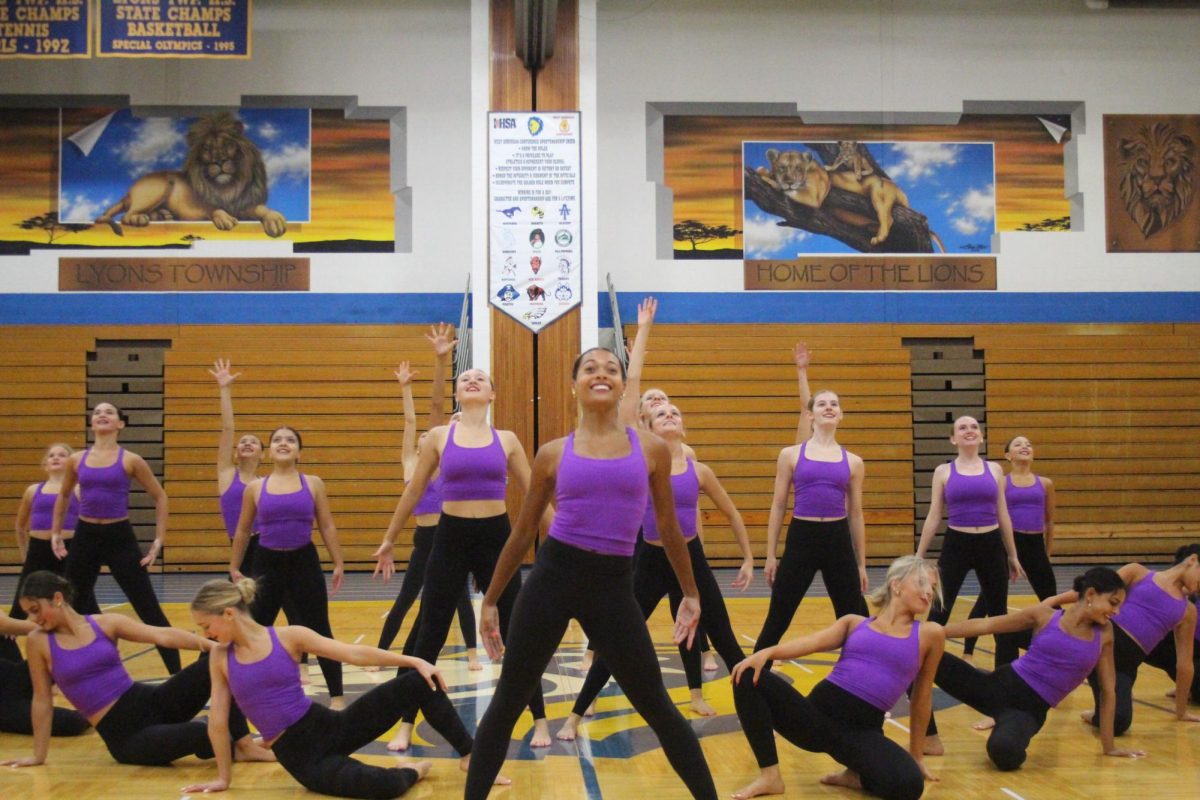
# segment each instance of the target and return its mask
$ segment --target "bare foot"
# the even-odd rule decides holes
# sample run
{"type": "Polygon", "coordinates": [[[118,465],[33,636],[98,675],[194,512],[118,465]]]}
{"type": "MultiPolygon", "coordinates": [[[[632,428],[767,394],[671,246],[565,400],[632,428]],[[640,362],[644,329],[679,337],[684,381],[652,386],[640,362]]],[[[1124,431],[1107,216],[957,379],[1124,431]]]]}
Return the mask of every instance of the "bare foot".
{"type": "Polygon", "coordinates": [[[269,749],[262,746],[260,742],[248,735],[239,739],[235,744],[235,760],[243,762],[273,762],[277,761],[275,754],[269,749]]]}
{"type": "Polygon", "coordinates": [[[783,794],[785,790],[785,786],[778,765],[762,769],[759,777],[751,783],[735,792],[732,796],[735,800],[746,800],[757,796],[783,794]]]}
{"type": "Polygon", "coordinates": [[[378,665],[371,665],[361,668],[366,672],[378,672],[382,670],[382,667],[378,665]]]}
{"type": "Polygon", "coordinates": [[[588,707],[585,711],[584,717],[591,717],[595,715],[596,711],[596,701],[593,701],[588,707]]]}
{"type": "Polygon", "coordinates": [[[944,755],[945,749],[938,735],[926,736],[924,741],[923,754],[931,756],[939,756],[944,755]]]}
{"type": "MultiPolygon", "coordinates": [[[[512,780],[498,773],[492,785],[507,786],[512,784],[512,780]]],[[[470,761],[470,755],[460,757],[459,765],[462,772],[468,772],[470,761]]]]}
{"type": "Polygon", "coordinates": [[[985,717],[972,725],[972,729],[979,731],[984,731],[992,729],[996,723],[993,717],[985,717]]]}
{"type": "Polygon", "coordinates": [[[582,718],[572,712],[557,733],[556,738],[563,741],[573,741],[577,738],[578,732],[578,725],[582,718]]]}
{"type": "Polygon", "coordinates": [[[1087,711],[1081,712],[1080,717],[1085,723],[1092,724],[1095,713],[1093,709],[1092,711],[1087,711]]]}
{"type": "Polygon", "coordinates": [[[590,650],[585,650],[585,654],[581,663],[581,670],[585,672],[591,669],[594,658],[594,651],[590,650]]]}
{"type": "Polygon", "coordinates": [[[414,727],[412,723],[403,722],[400,727],[397,733],[389,742],[386,747],[389,751],[398,752],[404,751],[408,749],[411,743],[412,732],[414,727]]]}
{"type": "Polygon", "coordinates": [[[431,770],[432,762],[428,760],[415,761],[417,762],[397,764],[395,768],[400,769],[410,769],[416,771],[418,775],[418,781],[425,778],[431,770]]]}
{"type": "Polygon", "coordinates": [[[346,705],[344,696],[336,696],[330,698],[329,708],[336,711],[345,710],[346,705]]]}
{"type": "Polygon", "coordinates": [[[713,672],[718,670],[719,668],[717,661],[711,652],[705,654],[703,664],[703,670],[706,672],[713,672]]]}
{"type": "Polygon", "coordinates": [[[700,690],[691,690],[691,700],[689,706],[690,710],[699,715],[704,717],[715,716],[717,712],[703,697],[700,690]]]}
{"type": "Polygon", "coordinates": [[[838,786],[858,790],[862,790],[862,785],[858,774],[848,769],[836,773],[832,773],[821,778],[820,783],[826,785],[838,786]]]}
{"type": "Polygon", "coordinates": [[[547,747],[551,745],[553,741],[546,718],[534,719],[534,729],[530,744],[531,747],[547,747]]]}
{"type": "Polygon", "coordinates": [[[480,671],[484,668],[478,658],[478,652],[476,648],[471,648],[467,650],[468,668],[469,671],[480,671]]]}

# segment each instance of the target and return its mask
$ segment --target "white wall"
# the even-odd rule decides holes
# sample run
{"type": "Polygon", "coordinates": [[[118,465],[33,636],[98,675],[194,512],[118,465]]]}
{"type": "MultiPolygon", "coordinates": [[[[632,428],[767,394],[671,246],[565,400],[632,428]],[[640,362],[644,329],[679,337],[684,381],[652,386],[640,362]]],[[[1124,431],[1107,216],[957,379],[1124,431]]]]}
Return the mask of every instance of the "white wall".
{"type": "MultiPolygon", "coordinates": [[[[405,107],[407,123],[406,185],[412,188],[413,238],[411,254],[311,255],[311,289],[315,292],[458,292],[464,289],[471,261],[471,25],[469,0],[254,0],[253,59],[246,61],[131,59],[86,59],[61,62],[0,61],[0,83],[4,92],[25,95],[128,95],[134,106],[239,106],[243,95],[314,97],[356,95],[360,106],[405,107]]],[[[57,259],[67,253],[56,249],[27,258],[7,257],[0,292],[54,292],[57,285],[57,259]]],[[[208,254],[265,255],[290,253],[287,242],[237,243],[231,253],[228,246],[211,241],[193,252],[208,254]]]]}
{"type": "Polygon", "coordinates": [[[741,262],[660,260],[656,258],[656,194],[653,153],[647,163],[647,103],[786,103],[811,121],[844,119],[903,122],[906,112],[959,113],[967,101],[1083,101],[1083,126],[1074,132],[1082,208],[1082,231],[1060,234],[1005,233],[999,236],[998,283],[1002,291],[1194,291],[1200,288],[1200,254],[1105,254],[1101,116],[1137,113],[1200,113],[1200,11],[1090,11],[1082,0],[833,0],[829,2],[693,0],[610,0],[600,3],[597,27],[598,74],[600,263],[602,271],[612,272],[619,291],[741,291],[741,262]]]}

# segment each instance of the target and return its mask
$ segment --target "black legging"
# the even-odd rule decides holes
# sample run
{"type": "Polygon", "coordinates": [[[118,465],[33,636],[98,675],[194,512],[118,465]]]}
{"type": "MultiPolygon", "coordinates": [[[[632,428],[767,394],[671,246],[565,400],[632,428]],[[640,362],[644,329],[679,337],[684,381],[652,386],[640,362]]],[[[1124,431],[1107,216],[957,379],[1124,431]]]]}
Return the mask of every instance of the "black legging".
{"type": "MultiPolygon", "coordinates": [[[[27,664],[23,661],[0,660],[0,732],[28,735],[32,735],[31,709],[33,690],[27,664]]],[[[86,719],[76,711],[55,706],[52,718],[52,736],[75,736],[81,734],[90,727],[86,719]]]]}
{"type": "MultiPolygon", "coordinates": [[[[507,514],[486,518],[461,518],[442,512],[427,565],[413,655],[434,663],[446,641],[450,625],[468,576],[472,576],[480,590],[487,592],[498,559],[511,530],[507,514]]],[[[498,607],[502,635],[507,638],[514,604],[522,583],[519,570],[500,596],[498,607]]],[[[530,710],[535,720],[546,718],[542,689],[539,682],[528,698],[530,710]]]]}
{"type": "MultiPolygon", "coordinates": [[[[969,570],[975,570],[987,608],[1007,610],[1008,588],[1008,560],[999,529],[983,533],[967,533],[947,527],[938,561],[942,590],[942,604],[930,612],[929,621],[944,625],[949,619],[957,596],[969,570]]],[[[995,663],[997,667],[1010,663],[1017,657],[1016,638],[1011,634],[995,634],[995,663]]]]}
{"type": "MultiPolygon", "coordinates": [[[[1164,671],[1172,681],[1176,680],[1177,656],[1173,632],[1168,634],[1146,658],[1146,663],[1164,671]]],[[[1200,642],[1193,642],[1193,677],[1189,694],[1190,702],[1194,704],[1200,704],[1200,642]]]]}
{"type": "MultiPolygon", "coordinates": [[[[1135,640],[1130,637],[1114,620],[1112,627],[1113,631],[1113,652],[1115,671],[1115,698],[1114,735],[1119,736],[1125,733],[1132,724],[1133,712],[1133,703],[1132,690],[1137,678],[1138,668],[1146,660],[1148,655],[1135,640]]],[[[1087,678],[1093,694],[1094,706],[1092,725],[1098,728],[1100,721],[1100,692],[1098,672],[1094,669],[1087,678]]]]}
{"type": "Polygon", "coordinates": [[[673,704],[663,684],[655,649],[632,591],[632,559],[584,551],[549,538],[541,545],[534,567],[516,603],[501,674],[489,706],[479,724],[465,792],[465,800],[485,800],[507,753],[510,735],[525,703],[540,684],[542,672],[553,656],[571,619],[577,619],[600,657],[604,659],[633,706],[654,731],[670,763],[695,798],[716,799],[715,787],[696,734],[673,704]]]}
{"type": "MultiPolygon", "coordinates": [[[[255,553],[254,568],[259,575],[257,595],[251,609],[254,620],[265,626],[273,625],[284,603],[289,599],[295,609],[296,618],[289,617],[289,623],[303,625],[326,637],[332,638],[325,578],[315,544],[311,543],[294,550],[273,550],[260,545],[255,553]]],[[[342,665],[340,661],[324,657],[317,658],[331,697],[343,696],[342,665]]]]}
{"type": "Polygon", "coordinates": [[[788,528],[784,554],[779,563],[772,591],[767,615],[754,648],[755,652],[780,642],[816,575],[820,571],[834,608],[835,619],[848,614],[869,615],[868,608],[862,595],[859,574],[847,519],[821,522],[793,518],[788,528]]]}
{"type": "Polygon", "coordinates": [[[433,691],[419,674],[410,672],[375,687],[342,711],[335,711],[314,703],[301,719],[287,728],[273,743],[272,748],[281,766],[306,788],[314,792],[348,798],[393,798],[404,794],[420,778],[415,770],[407,767],[391,768],[370,765],[351,758],[350,754],[380,737],[403,715],[420,707],[432,725],[462,755],[470,754],[472,747],[471,738],[445,694],[433,691]]]}
{"type": "MultiPolygon", "coordinates": [[[[1015,770],[1025,761],[1029,744],[1033,737],[1043,726],[1050,706],[1007,664],[992,672],[980,671],[956,656],[944,653],[934,679],[936,684],[946,692],[980,712],[994,718],[995,723],[987,742],[987,753],[997,768],[1003,771],[1015,770]]],[[[931,712],[928,734],[934,736],[937,732],[936,723],[931,712]]]]}
{"type": "MultiPolygon", "coordinates": [[[[1043,600],[1057,594],[1057,584],[1045,545],[1044,535],[1040,533],[1027,533],[1016,531],[1014,537],[1018,560],[1039,600],[1043,600]]],[[[972,619],[989,615],[984,595],[980,593],[968,617],[972,619]]],[[[1015,642],[1020,649],[1028,649],[1032,640],[1032,631],[1025,631],[1014,635],[1015,642]]],[[[977,637],[970,637],[964,640],[964,654],[971,655],[975,648],[977,637]]],[[[991,616],[1002,616],[1008,612],[1006,608],[996,612],[991,616]]]]}
{"type": "MultiPolygon", "coordinates": [[[[101,565],[107,565],[113,577],[142,621],[146,624],[161,627],[171,627],[156,596],[147,571],[139,562],[143,557],[130,522],[126,520],[105,524],[92,523],[79,519],[69,554],[66,560],[64,575],[71,584],[76,595],[72,606],[82,614],[98,614],[100,610],[95,598],[94,589],[101,565]]],[[[169,673],[174,674],[180,671],[181,665],[179,651],[159,646],[158,651],[169,673]]]]}
{"type": "MultiPolygon", "coordinates": [[[[699,536],[688,541],[688,551],[695,581],[700,595],[701,615],[717,652],[730,670],[745,657],[733,632],[721,592],[705,556],[699,536]]],[[[663,547],[646,544],[642,546],[636,560],[633,581],[634,595],[645,619],[649,619],[665,594],[670,598],[672,618],[676,615],[682,592],[663,547]]],[[[608,681],[610,673],[602,658],[596,657],[574,704],[573,713],[582,716],[608,681]]],[[[697,689],[702,687],[701,652],[698,642],[690,649],[682,642],[679,649],[685,668],[689,688],[697,689]]]]}
{"type": "MultiPolygon", "coordinates": [[[[245,576],[257,580],[261,577],[255,565],[259,546],[259,537],[258,533],[252,533],[248,540],[240,571],[245,576]]],[[[289,593],[285,593],[282,602],[282,611],[289,624],[300,624],[300,614],[297,609],[293,596],[289,593]]],[[[301,658],[301,663],[306,666],[309,664],[308,653],[302,653],[301,658]]]]}
{"type": "MultiPolygon", "coordinates": [[[[46,570],[62,576],[65,571],[65,559],[60,559],[55,556],[50,541],[31,537],[28,539],[26,554],[14,593],[13,605],[9,613],[12,618],[22,620],[26,619],[27,615],[19,603],[21,586],[25,578],[32,572],[46,570]]],[[[73,539],[68,538],[63,540],[68,552],[73,539]]]]}
{"type": "MultiPolygon", "coordinates": [[[[207,733],[207,723],[193,719],[207,704],[211,693],[211,682],[207,655],[201,658],[162,683],[154,686],[137,682],[121,696],[95,727],[114,759],[120,763],[147,766],[165,766],[178,759],[194,755],[203,759],[213,758],[214,753],[207,733]]],[[[229,717],[229,732],[233,744],[249,733],[246,721],[236,704],[231,702],[229,717]]]]}
{"type": "Polygon", "coordinates": [[[859,776],[865,791],[888,800],[917,800],[923,792],[924,779],[920,768],[905,749],[883,734],[884,713],[867,702],[827,680],[820,681],[806,698],[776,673],[763,670],[755,687],[752,671],[745,672],[734,693],[739,718],[761,769],[778,765],[774,736],[774,730],[796,746],[811,752],[826,753],[859,776]]]}
{"type": "MultiPolygon", "coordinates": [[[[421,594],[425,579],[427,563],[432,550],[436,525],[416,527],[413,539],[413,549],[398,594],[384,622],[377,646],[381,649],[390,649],[402,625],[404,618],[415,601],[421,594]]],[[[477,646],[475,616],[465,581],[457,606],[457,615],[466,648],[473,649],[477,646]]],[[[409,637],[417,630],[417,623],[413,624],[409,637]]]]}

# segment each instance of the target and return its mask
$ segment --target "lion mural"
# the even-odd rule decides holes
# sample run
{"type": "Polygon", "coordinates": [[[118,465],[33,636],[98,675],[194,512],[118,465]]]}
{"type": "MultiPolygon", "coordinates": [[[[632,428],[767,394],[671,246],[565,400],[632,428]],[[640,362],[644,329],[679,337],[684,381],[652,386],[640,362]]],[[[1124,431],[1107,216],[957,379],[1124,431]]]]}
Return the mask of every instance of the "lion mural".
{"type": "Polygon", "coordinates": [[[123,235],[122,224],[140,228],[154,221],[211,221],[218,230],[232,230],[240,220],[259,220],[265,233],[272,237],[279,237],[287,231],[287,221],[282,214],[267,207],[268,188],[265,164],[257,147],[244,133],[245,125],[230,112],[222,112],[196,120],[187,134],[188,153],[181,171],[157,171],[139,177],[130,187],[124,197],[96,219],[96,223],[107,223],[117,235],[123,235]]]}
{"type": "Polygon", "coordinates": [[[1137,135],[1120,140],[1118,147],[1120,180],[1119,191],[1125,208],[1146,238],[1172,224],[1186,211],[1192,201],[1193,191],[1192,169],[1194,161],[1195,145],[1190,137],[1180,134],[1170,123],[1161,122],[1139,128],[1137,135]]]}

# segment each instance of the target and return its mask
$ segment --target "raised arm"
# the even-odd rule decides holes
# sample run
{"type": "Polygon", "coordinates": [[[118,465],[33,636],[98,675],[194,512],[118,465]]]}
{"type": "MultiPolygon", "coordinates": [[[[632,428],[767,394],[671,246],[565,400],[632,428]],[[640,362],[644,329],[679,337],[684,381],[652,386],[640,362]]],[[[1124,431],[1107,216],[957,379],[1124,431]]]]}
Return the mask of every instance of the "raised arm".
{"type": "Polygon", "coordinates": [[[402,390],[403,413],[404,425],[402,437],[402,449],[401,456],[404,478],[407,483],[416,467],[417,457],[416,439],[417,435],[417,419],[411,384],[416,372],[410,369],[410,362],[406,360],[401,362],[394,373],[402,390]]]}
{"type": "Polygon", "coordinates": [[[451,364],[454,349],[458,342],[454,335],[454,327],[447,323],[441,323],[435,326],[431,326],[430,333],[425,337],[430,343],[435,355],[435,365],[431,388],[431,405],[429,419],[429,429],[443,424],[445,420],[445,411],[444,406],[446,379],[447,372],[451,364]]]}
{"type": "Polygon", "coordinates": [[[1045,497],[1044,542],[1047,556],[1052,555],[1054,536],[1054,523],[1056,508],[1056,496],[1053,482],[1050,478],[1039,477],[1043,485],[1045,497]]]}
{"type": "Polygon", "coordinates": [[[331,512],[324,481],[315,475],[308,475],[307,477],[313,498],[316,520],[319,532],[334,566],[330,594],[331,598],[339,592],[344,580],[344,564],[337,532],[331,512]]]}
{"type": "Polygon", "coordinates": [[[497,561],[488,589],[483,598],[479,616],[479,629],[482,641],[491,659],[497,660],[503,652],[497,605],[500,597],[531,547],[538,531],[538,522],[548,507],[554,494],[556,473],[565,440],[559,439],[548,443],[538,450],[529,474],[528,487],[523,499],[517,520],[497,561]]]}
{"type": "Polygon", "coordinates": [[[754,559],[747,532],[742,516],[716,477],[714,472],[705,464],[695,463],[700,489],[711,498],[716,506],[729,520],[743,555],[743,562],[733,583],[734,587],[744,591],[750,586],[753,580],[754,559]]]}
{"type": "Polygon", "coordinates": [[[221,423],[221,431],[219,436],[216,468],[217,472],[219,493],[224,493],[232,482],[236,467],[233,460],[235,436],[235,420],[230,386],[242,373],[230,373],[230,361],[226,359],[217,359],[209,372],[215,380],[219,388],[221,423]]]}
{"type": "Polygon", "coordinates": [[[657,300],[653,297],[647,297],[638,305],[638,328],[630,354],[626,379],[626,389],[619,406],[619,418],[621,425],[638,427],[637,411],[641,393],[640,383],[647,350],[647,344],[657,309],[657,300]]]}
{"type": "Polygon", "coordinates": [[[142,456],[124,451],[130,460],[133,477],[155,501],[155,538],[140,564],[147,569],[154,563],[164,544],[167,531],[168,511],[168,496],[142,456]]]}
{"type": "Polygon", "coordinates": [[[672,459],[666,443],[652,434],[639,431],[639,437],[649,472],[649,488],[662,545],[684,596],[678,607],[674,632],[674,641],[678,644],[686,641],[688,649],[692,646],[700,616],[700,603],[686,543],[678,524],[670,481],[672,459]]]}
{"type": "Polygon", "coordinates": [[[787,495],[792,482],[793,462],[794,449],[790,447],[782,450],[777,460],[777,467],[772,502],[769,514],[764,572],[769,587],[773,587],[778,566],[777,548],[787,503],[787,495]]]}
{"type": "Polygon", "coordinates": [[[805,342],[799,342],[793,348],[793,360],[797,370],[799,395],[801,408],[797,427],[795,443],[799,444],[809,439],[812,434],[812,420],[809,414],[809,404],[812,396],[807,374],[811,354],[805,342]]]}
{"type": "Polygon", "coordinates": [[[40,484],[33,484],[25,490],[20,501],[15,519],[14,533],[22,562],[26,559],[27,555],[30,526],[30,520],[32,505],[40,484]]]}
{"type": "Polygon", "coordinates": [[[930,506],[923,525],[916,553],[917,557],[924,558],[941,522],[944,508],[944,491],[949,469],[945,463],[935,469],[932,480],[930,506]]]}

